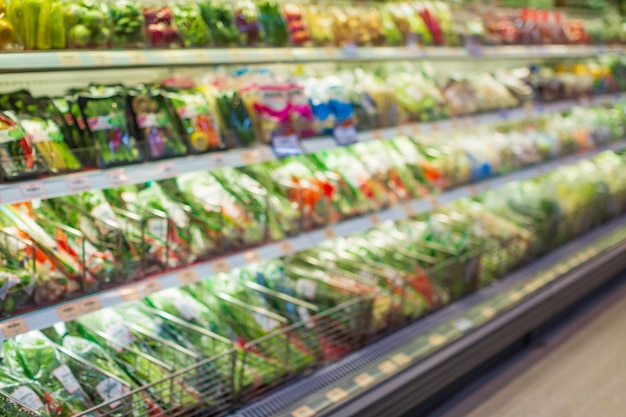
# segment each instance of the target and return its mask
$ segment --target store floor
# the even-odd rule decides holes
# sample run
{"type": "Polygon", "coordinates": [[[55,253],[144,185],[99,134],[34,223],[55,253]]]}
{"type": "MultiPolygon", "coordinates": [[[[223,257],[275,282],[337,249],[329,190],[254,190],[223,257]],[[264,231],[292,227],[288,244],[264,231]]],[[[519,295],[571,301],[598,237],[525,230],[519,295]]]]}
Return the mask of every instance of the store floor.
{"type": "Polygon", "coordinates": [[[428,417],[626,417],[626,284],[621,286],[552,333],[535,343],[532,348],[496,369],[455,397],[445,406],[428,417]]]}

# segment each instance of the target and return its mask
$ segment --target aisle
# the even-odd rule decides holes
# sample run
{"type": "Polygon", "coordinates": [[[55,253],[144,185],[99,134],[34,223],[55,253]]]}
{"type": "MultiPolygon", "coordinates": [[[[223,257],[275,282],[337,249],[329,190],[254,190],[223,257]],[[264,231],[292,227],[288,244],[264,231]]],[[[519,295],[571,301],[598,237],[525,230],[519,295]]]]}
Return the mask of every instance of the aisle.
{"type": "Polygon", "coordinates": [[[594,307],[546,341],[510,364],[502,371],[498,371],[495,376],[447,411],[434,413],[433,417],[626,417],[626,287],[622,286],[607,299],[594,307]]]}

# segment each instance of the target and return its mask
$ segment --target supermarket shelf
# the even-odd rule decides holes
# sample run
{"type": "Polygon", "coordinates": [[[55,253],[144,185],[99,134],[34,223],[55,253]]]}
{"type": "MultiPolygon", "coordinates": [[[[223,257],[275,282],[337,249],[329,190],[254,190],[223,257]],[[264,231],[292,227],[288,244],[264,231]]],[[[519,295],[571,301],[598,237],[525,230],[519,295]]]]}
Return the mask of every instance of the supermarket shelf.
{"type": "Polygon", "coordinates": [[[424,415],[427,410],[427,402],[438,395],[444,395],[445,389],[516,341],[524,337],[626,268],[626,216],[622,216],[517,271],[495,284],[465,298],[387,337],[340,361],[277,391],[236,413],[234,417],[377,417],[383,415],[424,415]]]}
{"type": "MultiPolygon", "coordinates": [[[[23,182],[0,185],[0,203],[14,203],[31,200],[35,198],[55,198],[92,189],[104,189],[127,184],[138,184],[153,180],[171,178],[185,173],[222,168],[227,166],[236,167],[272,160],[277,157],[269,146],[259,146],[252,148],[233,150],[126,166],[112,169],[96,170],[23,182]]],[[[457,129],[466,129],[472,126],[508,121],[523,120],[530,117],[562,112],[570,109],[576,105],[610,104],[622,98],[626,98],[626,94],[607,94],[590,98],[584,101],[565,100],[547,104],[538,104],[520,109],[503,110],[496,112],[462,118],[408,125],[359,133],[359,141],[364,142],[379,139],[392,139],[400,135],[408,135],[413,136],[417,134],[451,131],[457,129]]],[[[302,147],[305,152],[312,153],[338,146],[333,137],[318,137],[302,141],[302,147]]]]}
{"type": "Polygon", "coordinates": [[[343,61],[364,61],[422,59],[462,59],[491,58],[496,59],[582,57],[592,56],[605,53],[624,53],[624,47],[610,45],[604,46],[512,46],[482,47],[469,52],[467,48],[455,47],[358,47],[349,45],[342,48],[332,47],[306,48],[236,48],[157,50],[56,51],[9,52],[0,54],[0,73],[8,73],[97,69],[216,65],[221,64],[262,64],[279,62],[294,63],[343,61]]]}
{"type": "Polygon", "coordinates": [[[273,259],[312,247],[330,238],[344,236],[368,230],[384,221],[405,219],[414,215],[428,212],[444,204],[475,195],[485,190],[498,188],[509,182],[533,178],[555,169],[561,166],[574,163],[608,149],[617,150],[626,149],[626,140],[606,148],[571,156],[529,168],[504,176],[489,179],[421,199],[416,199],[404,204],[380,211],[374,214],[363,216],[337,223],[324,229],[310,232],[274,243],[267,244],[244,252],[227,255],[199,263],[187,268],[154,276],[141,281],[76,299],[49,307],[41,308],[0,322],[0,341],[30,330],[46,328],[59,321],[67,321],[96,310],[117,305],[165,289],[179,287],[196,282],[207,277],[252,263],[273,259]]]}

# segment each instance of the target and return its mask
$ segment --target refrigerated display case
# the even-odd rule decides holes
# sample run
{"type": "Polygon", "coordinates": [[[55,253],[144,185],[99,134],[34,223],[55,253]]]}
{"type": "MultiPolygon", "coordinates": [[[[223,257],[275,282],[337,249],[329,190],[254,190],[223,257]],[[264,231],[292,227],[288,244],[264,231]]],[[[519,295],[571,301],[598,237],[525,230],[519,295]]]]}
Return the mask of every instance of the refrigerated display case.
{"type": "Polygon", "coordinates": [[[332,4],[281,1],[183,2],[170,7],[152,2],[115,2],[100,6],[84,2],[0,0],[0,339],[0,416],[186,416],[289,417],[387,415],[424,412],[446,391],[514,341],[528,336],[545,322],[626,267],[626,102],[621,21],[607,23],[607,34],[595,30],[593,21],[569,12],[437,2],[384,2],[332,4]]]}

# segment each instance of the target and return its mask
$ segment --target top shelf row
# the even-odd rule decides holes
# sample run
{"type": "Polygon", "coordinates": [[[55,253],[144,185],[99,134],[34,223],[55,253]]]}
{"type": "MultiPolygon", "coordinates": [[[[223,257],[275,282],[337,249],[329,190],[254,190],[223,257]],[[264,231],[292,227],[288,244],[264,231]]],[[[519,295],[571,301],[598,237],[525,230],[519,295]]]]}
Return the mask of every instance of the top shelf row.
{"type": "Polygon", "coordinates": [[[359,62],[415,59],[452,60],[484,58],[493,59],[564,58],[588,57],[608,53],[626,53],[626,47],[617,45],[599,46],[579,46],[518,46],[482,47],[473,50],[457,47],[373,47],[313,48],[229,48],[215,49],[104,51],[67,51],[4,53],[0,55],[0,73],[9,73],[98,69],[215,65],[226,64],[248,64],[352,61],[359,62]]]}

